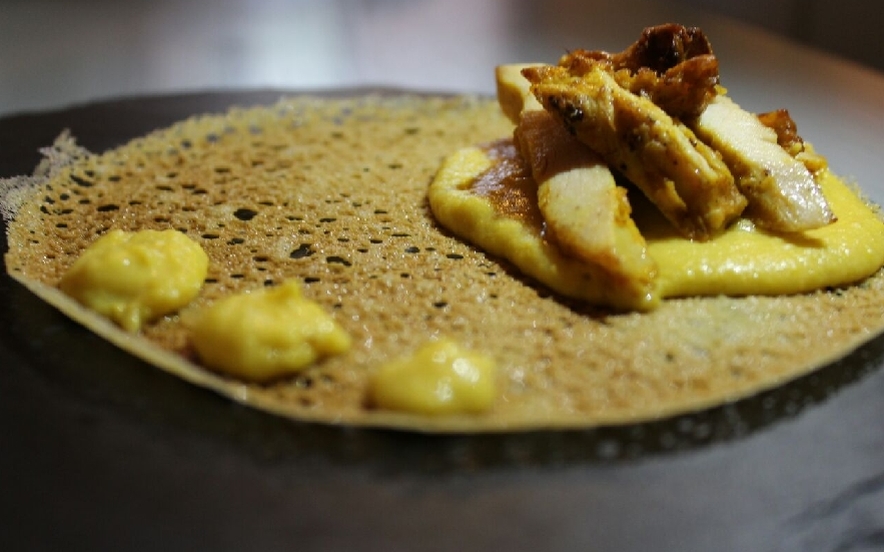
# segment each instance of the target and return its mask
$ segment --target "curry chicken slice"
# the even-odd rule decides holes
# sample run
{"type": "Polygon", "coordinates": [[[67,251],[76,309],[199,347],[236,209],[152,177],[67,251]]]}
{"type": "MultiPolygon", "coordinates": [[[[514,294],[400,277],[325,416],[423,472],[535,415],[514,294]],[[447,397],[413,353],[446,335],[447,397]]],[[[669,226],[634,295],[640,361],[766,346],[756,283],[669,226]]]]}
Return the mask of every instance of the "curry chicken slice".
{"type": "MultiPolygon", "coordinates": [[[[719,95],[707,107],[693,125],[697,135],[717,150],[734,175],[739,189],[748,199],[749,203],[745,216],[767,230],[790,233],[822,227],[834,221],[835,217],[812,173],[802,161],[794,156],[780,143],[776,130],[764,125],[758,117],[742,109],[727,96],[719,95]]],[[[794,140],[783,131],[783,140],[794,140]]]]}
{"type": "Polygon", "coordinates": [[[631,217],[631,209],[625,189],[617,185],[609,166],[595,153],[569,133],[558,121],[539,104],[531,93],[530,83],[520,72],[528,65],[498,66],[496,73],[498,96],[503,112],[515,123],[514,144],[537,186],[536,193],[537,205],[543,219],[545,236],[552,240],[563,253],[590,266],[605,281],[616,287],[622,303],[639,309],[656,302],[656,264],[647,254],[646,243],[631,217]]]}
{"type": "Polygon", "coordinates": [[[584,74],[575,77],[565,68],[557,66],[531,67],[522,72],[532,84],[532,90],[539,102],[575,136],[641,189],[671,223],[687,238],[705,240],[720,232],[741,214],[747,202],[736,186],[730,170],[713,150],[699,140],[686,125],[673,118],[648,98],[631,92],[621,86],[603,65],[594,65],[584,74]]]}
{"type": "Polygon", "coordinates": [[[813,174],[826,163],[802,142],[788,113],[782,110],[758,116],[738,107],[719,84],[718,64],[709,42],[700,29],[672,24],[647,28],[636,42],[620,53],[578,50],[561,57],[557,66],[534,66],[523,69],[537,100],[575,136],[640,188],[684,237],[706,240],[741,216],[772,232],[793,233],[822,227],[836,220],[813,174]]]}

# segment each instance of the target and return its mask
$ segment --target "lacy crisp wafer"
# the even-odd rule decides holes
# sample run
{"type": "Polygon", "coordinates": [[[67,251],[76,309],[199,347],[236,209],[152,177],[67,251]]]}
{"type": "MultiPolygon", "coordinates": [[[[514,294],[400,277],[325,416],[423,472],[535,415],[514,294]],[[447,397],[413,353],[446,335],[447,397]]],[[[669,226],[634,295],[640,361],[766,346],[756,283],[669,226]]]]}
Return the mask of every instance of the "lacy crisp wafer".
{"type": "Polygon", "coordinates": [[[508,262],[477,249],[438,225],[427,204],[427,189],[445,157],[464,145],[487,143],[512,135],[513,126],[492,99],[394,94],[347,98],[293,97],[272,106],[232,110],[224,114],[195,117],[100,154],[81,152],[65,137],[56,144],[51,172],[39,178],[5,183],[4,198],[9,216],[7,272],[63,312],[131,353],[185,379],[243,403],[298,420],[447,432],[475,432],[620,424],[709,407],[779,385],[841,357],[884,329],[884,277],[880,272],[858,285],[797,295],[668,299],[650,313],[612,312],[560,297],[516,270],[508,262]],[[202,366],[182,321],[196,311],[235,293],[274,286],[289,280],[299,281],[303,295],[319,304],[353,338],[349,352],[324,359],[293,376],[260,383],[242,381],[202,366]],[[110,230],[171,229],[180,231],[203,247],[209,258],[208,276],[197,298],[183,309],[143,325],[139,333],[128,332],[57,291],[59,280],[89,244],[110,230]],[[442,337],[494,358],[497,391],[491,408],[482,413],[430,416],[377,408],[368,398],[371,379],[382,365],[442,337]]]}

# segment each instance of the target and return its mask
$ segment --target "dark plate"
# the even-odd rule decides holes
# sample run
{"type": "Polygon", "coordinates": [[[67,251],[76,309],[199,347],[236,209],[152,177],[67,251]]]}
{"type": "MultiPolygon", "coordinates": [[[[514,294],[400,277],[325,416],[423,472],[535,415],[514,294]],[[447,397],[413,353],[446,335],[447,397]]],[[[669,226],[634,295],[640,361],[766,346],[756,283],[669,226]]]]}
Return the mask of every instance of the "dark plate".
{"type": "MultiPolygon", "coordinates": [[[[433,550],[475,548],[510,550],[869,550],[884,546],[884,376],[880,368],[884,339],[876,339],[836,364],[759,396],[688,416],[625,427],[480,436],[440,436],[295,423],[252,411],[162,372],[115,349],[36,299],[3,273],[0,286],[5,305],[0,315],[0,539],[7,550],[278,550],[433,550]]],[[[39,159],[38,148],[49,144],[62,129],[69,128],[83,146],[97,152],[192,114],[275,101],[283,92],[271,90],[130,98],[0,119],[0,178],[30,172],[39,159]]]]}

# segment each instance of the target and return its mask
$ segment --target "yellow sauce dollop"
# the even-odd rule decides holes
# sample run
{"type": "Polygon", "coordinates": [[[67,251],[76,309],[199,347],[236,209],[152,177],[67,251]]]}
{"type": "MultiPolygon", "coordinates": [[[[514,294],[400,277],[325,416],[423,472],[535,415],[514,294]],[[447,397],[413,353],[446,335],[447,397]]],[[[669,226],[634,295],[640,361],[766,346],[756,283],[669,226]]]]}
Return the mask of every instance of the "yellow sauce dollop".
{"type": "Polygon", "coordinates": [[[252,381],[266,381],[299,372],[322,358],[346,352],[352,343],[350,337],[319,304],[304,297],[297,281],[287,281],[281,285],[226,297],[195,314],[185,322],[191,331],[191,341],[201,360],[208,366],[233,376],[252,381]]]}
{"type": "Polygon", "coordinates": [[[484,412],[492,408],[496,396],[495,363],[489,357],[466,349],[450,339],[442,339],[425,343],[413,355],[393,361],[380,367],[370,381],[369,399],[374,407],[429,415],[467,413],[473,414],[484,412]]]}
{"type": "Polygon", "coordinates": [[[199,245],[177,230],[145,230],[133,233],[116,229],[110,231],[90,245],[63,276],[59,284],[61,290],[87,307],[108,317],[128,331],[135,332],[146,322],[178,310],[193,300],[200,291],[208,270],[208,257],[199,245]]]}

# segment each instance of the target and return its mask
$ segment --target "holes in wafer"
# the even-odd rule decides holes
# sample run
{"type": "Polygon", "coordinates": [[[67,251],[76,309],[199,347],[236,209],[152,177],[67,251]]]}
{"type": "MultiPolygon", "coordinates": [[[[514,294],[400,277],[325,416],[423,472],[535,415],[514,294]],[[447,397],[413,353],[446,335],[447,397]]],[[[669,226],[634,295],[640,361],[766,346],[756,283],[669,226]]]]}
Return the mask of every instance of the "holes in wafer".
{"type": "Polygon", "coordinates": [[[293,250],[290,254],[290,258],[295,259],[299,259],[308,257],[314,254],[314,252],[312,248],[312,244],[306,243],[302,243],[297,249],[293,250]]]}
{"type": "Polygon", "coordinates": [[[238,219],[246,222],[252,220],[256,215],[257,217],[258,212],[252,209],[244,208],[240,208],[233,212],[234,217],[238,219]]]}

